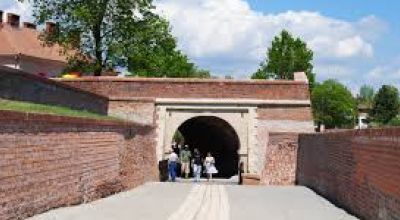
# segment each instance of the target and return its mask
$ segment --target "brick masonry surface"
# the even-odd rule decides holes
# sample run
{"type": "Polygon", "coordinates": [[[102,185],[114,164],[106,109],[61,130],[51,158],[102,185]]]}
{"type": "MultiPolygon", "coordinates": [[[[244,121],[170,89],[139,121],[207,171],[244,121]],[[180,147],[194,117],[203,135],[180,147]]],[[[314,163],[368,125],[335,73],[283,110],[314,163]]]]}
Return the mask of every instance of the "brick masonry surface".
{"type": "MultiPolygon", "coordinates": [[[[159,126],[156,99],[160,98],[183,99],[223,99],[236,100],[239,104],[241,100],[284,100],[309,101],[308,83],[298,81],[265,81],[244,80],[194,79],[145,78],[92,77],[85,77],[77,79],[57,79],[61,82],[73,87],[109,97],[109,114],[128,120],[145,124],[159,126]]],[[[285,185],[294,184],[296,156],[297,149],[295,143],[297,139],[291,134],[302,132],[313,132],[312,115],[310,105],[306,103],[293,105],[293,104],[257,104],[256,128],[253,134],[257,142],[251,152],[260,152],[252,155],[252,159],[260,155],[260,161],[257,165],[257,173],[262,183],[272,185],[285,185]],[[268,136],[272,142],[268,143],[268,136]],[[266,152],[266,156],[260,154],[266,152]],[[264,157],[266,161],[264,166],[264,157]]],[[[158,133],[159,137],[163,137],[164,133],[158,133]]]]}
{"type": "Polygon", "coordinates": [[[257,109],[258,119],[263,120],[282,120],[303,121],[312,121],[313,119],[312,115],[312,111],[310,107],[302,107],[294,106],[296,107],[286,106],[277,106],[279,107],[271,106],[259,106],[261,107],[257,109]]]}
{"type": "Polygon", "coordinates": [[[86,77],[78,79],[60,79],[61,82],[74,87],[106,96],[112,99],[119,99],[139,97],[144,98],[225,98],[232,99],[237,98],[273,100],[285,99],[288,100],[309,100],[308,84],[304,82],[294,81],[249,81],[220,80],[208,79],[176,79],[138,78],[92,77],[86,77]]]}
{"type": "Polygon", "coordinates": [[[300,135],[299,140],[297,179],[298,184],[307,186],[314,190],[337,205],[344,208],[351,213],[363,219],[370,220],[400,220],[400,128],[387,129],[379,129],[337,132],[322,134],[312,134],[300,135]]]}
{"type": "Polygon", "coordinates": [[[107,196],[114,193],[132,188],[145,182],[156,180],[158,175],[154,141],[154,131],[153,127],[124,122],[84,119],[19,113],[7,111],[0,111],[0,219],[21,219],[58,207],[83,203],[107,196]]]}
{"type": "Polygon", "coordinates": [[[40,77],[5,67],[0,67],[0,98],[13,100],[24,101],[43,104],[63,106],[79,110],[84,110],[101,114],[107,114],[108,108],[108,98],[89,92],[80,90],[56,81],[40,77]]]}
{"type": "Polygon", "coordinates": [[[269,133],[269,142],[266,149],[266,153],[265,166],[260,180],[262,184],[271,185],[294,185],[296,176],[296,165],[298,145],[298,133],[269,133]]]}
{"type": "Polygon", "coordinates": [[[109,101],[109,115],[111,115],[123,119],[136,122],[143,124],[153,125],[155,121],[154,115],[155,113],[155,104],[153,100],[139,100],[135,101],[109,101]]]}

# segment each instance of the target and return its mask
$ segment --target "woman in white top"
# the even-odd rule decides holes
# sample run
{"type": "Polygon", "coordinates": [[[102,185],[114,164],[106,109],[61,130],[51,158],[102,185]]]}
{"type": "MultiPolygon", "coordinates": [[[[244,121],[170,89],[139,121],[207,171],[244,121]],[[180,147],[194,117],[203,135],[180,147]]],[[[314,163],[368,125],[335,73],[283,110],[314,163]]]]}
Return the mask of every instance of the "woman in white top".
{"type": "Polygon", "coordinates": [[[206,157],[204,163],[206,170],[207,175],[207,179],[209,182],[212,178],[212,175],[218,173],[218,172],[215,166],[215,161],[214,156],[213,158],[210,152],[209,152],[206,157]]]}
{"type": "Polygon", "coordinates": [[[173,151],[172,150],[168,158],[168,168],[170,179],[173,182],[175,182],[176,178],[176,173],[178,158],[177,154],[173,151]]]}

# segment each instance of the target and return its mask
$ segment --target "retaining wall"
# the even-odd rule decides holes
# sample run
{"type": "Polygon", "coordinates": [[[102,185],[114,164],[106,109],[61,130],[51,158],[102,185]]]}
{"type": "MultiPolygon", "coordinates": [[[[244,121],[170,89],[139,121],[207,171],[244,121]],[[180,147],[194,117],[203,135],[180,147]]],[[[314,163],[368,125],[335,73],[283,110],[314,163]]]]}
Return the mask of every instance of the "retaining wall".
{"type": "Polygon", "coordinates": [[[362,219],[371,220],[396,220],[400,219],[400,128],[394,128],[390,129],[354,130],[349,131],[321,134],[310,134],[300,135],[299,140],[297,179],[298,184],[307,186],[339,206],[362,219]]]}
{"type": "Polygon", "coordinates": [[[52,80],[40,77],[9,68],[5,67],[0,67],[0,98],[13,100],[24,101],[43,104],[62,106],[78,110],[84,110],[101,114],[107,114],[108,108],[108,98],[86,91],[81,90],[52,80]]]}
{"type": "Polygon", "coordinates": [[[78,204],[94,200],[121,191],[133,188],[147,181],[157,180],[158,174],[155,155],[154,131],[153,127],[116,121],[95,120],[65,117],[19,113],[7,111],[0,111],[0,219],[22,219],[57,207],[78,204]]]}

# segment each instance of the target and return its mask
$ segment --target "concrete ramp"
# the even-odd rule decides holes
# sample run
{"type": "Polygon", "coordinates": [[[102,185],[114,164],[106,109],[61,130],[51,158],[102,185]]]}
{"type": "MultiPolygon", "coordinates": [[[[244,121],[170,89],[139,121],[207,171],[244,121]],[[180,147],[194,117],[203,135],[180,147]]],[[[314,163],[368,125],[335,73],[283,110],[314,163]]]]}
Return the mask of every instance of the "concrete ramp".
{"type": "Polygon", "coordinates": [[[74,207],[61,208],[30,218],[30,220],[84,220],[88,219],[105,220],[219,220],[255,220],[259,219],[284,220],[356,220],[357,218],[334,206],[326,200],[305,187],[274,187],[252,186],[240,186],[202,182],[200,183],[150,183],[128,192],[124,192],[116,195],[87,204],[74,207]]]}

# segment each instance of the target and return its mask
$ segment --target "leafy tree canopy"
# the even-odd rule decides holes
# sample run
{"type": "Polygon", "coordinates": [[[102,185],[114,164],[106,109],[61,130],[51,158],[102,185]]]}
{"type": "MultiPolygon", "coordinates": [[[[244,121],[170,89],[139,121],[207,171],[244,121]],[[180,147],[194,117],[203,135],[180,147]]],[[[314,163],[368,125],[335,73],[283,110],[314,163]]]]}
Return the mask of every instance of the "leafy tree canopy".
{"type": "Polygon", "coordinates": [[[194,72],[201,76],[206,76],[208,72],[198,70],[181,51],[176,49],[176,40],[171,36],[168,22],[153,12],[154,7],[151,0],[86,0],[82,1],[60,0],[30,0],[33,7],[33,14],[38,25],[50,20],[57,24],[55,30],[43,36],[44,40],[48,43],[58,43],[68,51],[78,51],[79,56],[70,56],[70,69],[80,67],[81,69],[94,71],[95,75],[100,75],[101,71],[119,65],[125,65],[138,75],[155,76],[195,76],[194,72]]]}
{"type": "Polygon", "coordinates": [[[378,123],[387,124],[399,114],[400,107],[399,92],[397,88],[393,86],[385,85],[383,85],[379,90],[376,95],[373,102],[373,106],[371,114],[372,119],[378,123]]]}
{"type": "Polygon", "coordinates": [[[313,88],[315,81],[315,75],[313,72],[313,67],[312,62],[313,58],[313,54],[312,50],[307,47],[306,43],[299,38],[294,38],[287,30],[283,30],[279,35],[275,37],[272,43],[271,47],[268,48],[267,55],[267,59],[261,64],[259,69],[252,75],[252,79],[283,79],[292,80],[294,77],[294,72],[304,72],[307,74],[310,84],[310,88],[313,88]]]}
{"type": "Polygon", "coordinates": [[[168,22],[162,19],[156,18],[148,18],[152,20],[144,23],[141,30],[144,34],[139,37],[134,44],[125,46],[132,47],[131,52],[128,57],[128,69],[135,75],[157,77],[186,77],[209,78],[211,74],[207,71],[198,69],[194,64],[190,62],[188,57],[179,50],[175,49],[177,48],[176,40],[170,33],[170,28],[168,22]],[[153,38],[149,38],[148,36],[154,36],[153,38]]]}
{"type": "Polygon", "coordinates": [[[356,116],[356,102],[351,93],[346,87],[335,80],[327,80],[322,83],[314,88],[312,92],[312,104],[315,121],[319,124],[324,124],[328,128],[341,128],[350,127],[354,124],[354,120],[356,116]]]}
{"type": "Polygon", "coordinates": [[[359,94],[357,98],[359,103],[362,104],[367,105],[365,106],[371,107],[372,105],[375,93],[375,92],[372,86],[367,85],[363,85],[360,89],[359,94]]]}
{"type": "Polygon", "coordinates": [[[391,119],[388,124],[390,126],[395,126],[400,127],[400,116],[397,117],[392,119],[391,119]]]}

